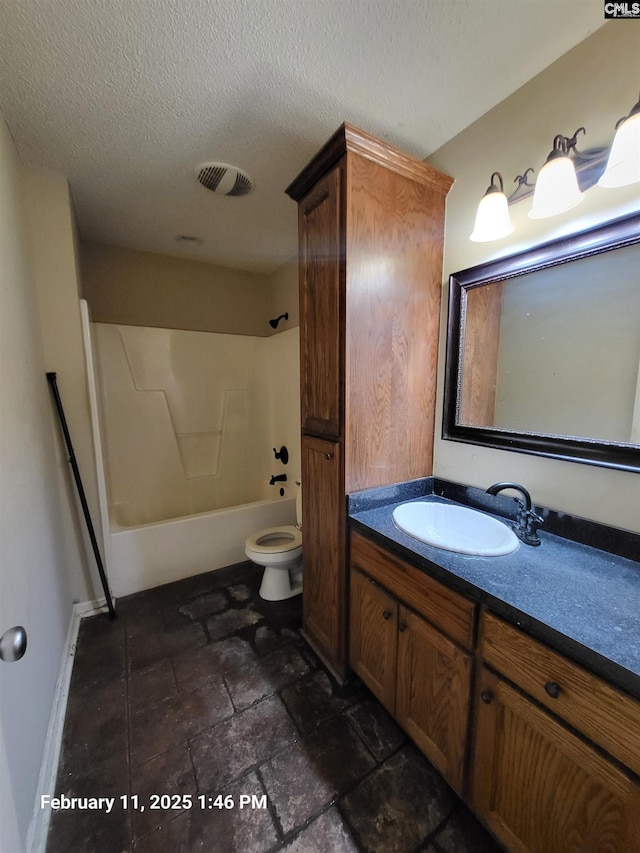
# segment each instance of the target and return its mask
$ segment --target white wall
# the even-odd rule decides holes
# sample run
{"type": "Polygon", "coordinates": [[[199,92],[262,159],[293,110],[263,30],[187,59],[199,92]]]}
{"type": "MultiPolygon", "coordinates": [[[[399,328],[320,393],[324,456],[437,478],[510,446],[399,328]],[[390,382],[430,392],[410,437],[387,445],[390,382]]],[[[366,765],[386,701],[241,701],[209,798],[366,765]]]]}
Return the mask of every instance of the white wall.
{"type": "MultiPolygon", "coordinates": [[[[640,28],[617,20],[608,23],[432,155],[428,162],[456,179],[447,201],[443,294],[436,424],[441,422],[448,277],[451,273],[531,246],[576,231],[640,208],[640,189],[638,185],[617,190],[590,189],[582,205],[562,215],[545,220],[531,220],[526,216],[531,202],[522,202],[511,207],[515,233],[496,243],[477,244],[469,241],[478,202],[489,184],[491,172],[500,170],[511,192],[511,179],[529,166],[540,169],[557,133],[570,134],[583,125],[588,135],[579,139],[581,149],[610,144],[616,120],[627,114],[637,99],[640,74],[640,28]]],[[[534,502],[628,530],[640,531],[640,475],[632,473],[441,440],[438,427],[434,448],[434,475],[484,488],[494,482],[507,479],[520,482],[530,489],[534,502]]]]}
{"type": "MultiPolygon", "coordinates": [[[[20,853],[25,846],[28,823],[32,811],[44,743],[71,610],[71,593],[68,572],[67,539],[56,470],[56,453],[39,320],[36,279],[34,273],[23,196],[24,171],[4,119],[0,113],[0,400],[0,633],[15,624],[23,624],[28,633],[28,650],[21,662],[10,664],[0,663],[0,736],[4,740],[0,754],[0,849],[9,853],[20,853]]],[[[39,199],[45,207],[50,200],[44,187],[39,199]]]]}

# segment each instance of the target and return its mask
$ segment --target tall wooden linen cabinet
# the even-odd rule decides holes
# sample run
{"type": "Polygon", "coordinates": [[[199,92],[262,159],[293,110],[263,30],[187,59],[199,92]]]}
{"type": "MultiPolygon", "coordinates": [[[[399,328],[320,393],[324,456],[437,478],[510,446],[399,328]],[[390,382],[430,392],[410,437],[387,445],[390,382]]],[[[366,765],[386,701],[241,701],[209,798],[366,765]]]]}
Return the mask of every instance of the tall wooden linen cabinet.
{"type": "Polygon", "coordinates": [[[303,631],[306,638],[340,682],[347,671],[347,615],[346,494],[432,474],[432,460],[445,201],[453,180],[424,163],[349,125],[344,123],[285,191],[298,203],[301,364],[301,403],[303,519],[303,631]]]}

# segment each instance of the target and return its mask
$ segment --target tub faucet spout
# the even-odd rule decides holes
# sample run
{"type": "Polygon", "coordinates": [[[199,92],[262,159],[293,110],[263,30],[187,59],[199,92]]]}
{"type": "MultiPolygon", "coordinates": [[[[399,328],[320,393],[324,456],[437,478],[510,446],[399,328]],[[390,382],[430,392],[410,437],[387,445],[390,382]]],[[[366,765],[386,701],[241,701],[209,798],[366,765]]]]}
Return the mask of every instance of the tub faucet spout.
{"type": "Polygon", "coordinates": [[[486,492],[492,495],[496,495],[503,490],[512,489],[521,493],[523,500],[515,499],[518,505],[516,520],[512,526],[513,530],[518,538],[526,544],[539,547],[541,541],[537,534],[537,527],[545,522],[543,518],[533,511],[530,494],[526,488],[519,484],[511,482],[499,482],[489,487],[486,492]]]}
{"type": "Polygon", "coordinates": [[[273,475],[271,476],[269,484],[273,485],[277,482],[286,482],[287,480],[287,476],[286,474],[283,474],[279,475],[273,475]]]}

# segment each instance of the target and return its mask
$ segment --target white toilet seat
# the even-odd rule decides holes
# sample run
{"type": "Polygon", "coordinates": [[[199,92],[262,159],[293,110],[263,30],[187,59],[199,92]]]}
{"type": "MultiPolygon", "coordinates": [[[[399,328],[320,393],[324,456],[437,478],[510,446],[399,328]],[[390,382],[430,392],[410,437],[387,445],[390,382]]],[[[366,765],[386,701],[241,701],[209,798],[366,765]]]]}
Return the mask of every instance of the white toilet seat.
{"type": "Polygon", "coordinates": [[[289,562],[297,559],[302,553],[302,533],[296,526],[282,526],[263,529],[248,537],[245,542],[245,554],[259,564],[266,565],[276,562],[289,562]]]}

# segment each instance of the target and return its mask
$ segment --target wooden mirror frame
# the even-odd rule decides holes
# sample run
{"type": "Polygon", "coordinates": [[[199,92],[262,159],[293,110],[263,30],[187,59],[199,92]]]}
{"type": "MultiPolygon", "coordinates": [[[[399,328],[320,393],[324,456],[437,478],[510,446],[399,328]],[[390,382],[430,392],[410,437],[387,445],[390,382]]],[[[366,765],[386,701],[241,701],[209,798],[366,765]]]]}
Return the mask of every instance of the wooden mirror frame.
{"type": "Polygon", "coordinates": [[[494,282],[501,282],[532,272],[634,244],[640,243],[640,213],[635,213],[570,236],[542,244],[520,253],[493,261],[452,274],[449,280],[449,295],[442,438],[477,445],[636,472],[640,471],[640,446],[631,444],[584,438],[566,437],[534,432],[509,431],[490,427],[463,425],[458,422],[461,382],[461,366],[464,319],[461,315],[464,291],[494,282]]]}

